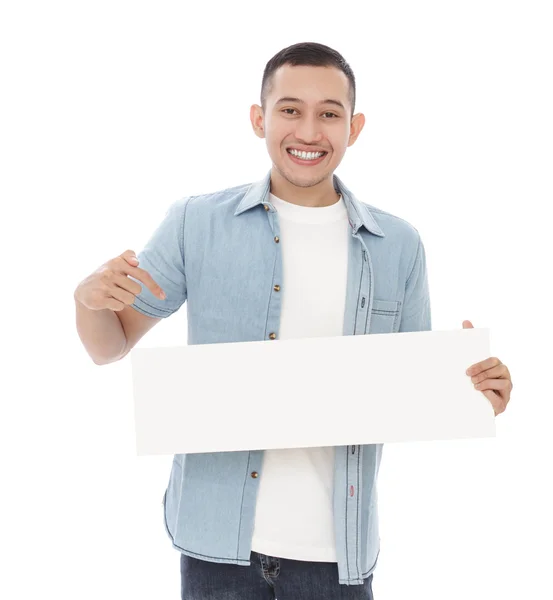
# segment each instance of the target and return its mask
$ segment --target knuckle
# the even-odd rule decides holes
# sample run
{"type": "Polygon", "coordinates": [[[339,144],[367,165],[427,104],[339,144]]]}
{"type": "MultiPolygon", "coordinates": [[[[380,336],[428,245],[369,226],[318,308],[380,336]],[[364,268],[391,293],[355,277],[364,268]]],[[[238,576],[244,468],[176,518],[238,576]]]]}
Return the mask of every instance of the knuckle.
{"type": "Polygon", "coordinates": [[[123,259],[119,256],[109,260],[105,263],[105,267],[108,268],[117,268],[118,264],[119,266],[120,264],[123,259]]]}
{"type": "Polygon", "coordinates": [[[113,277],[113,270],[110,268],[106,268],[101,272],[100,276],[100,280],[104,282],[108,282],[112,281],[113,277]]]}
{"type": "Polygon", "coordinates": [[[91,293],[91,298],[94,302],[98,302],[103,298],[103,294],[101,290],[99,289],[93,289],[91,293]]]}

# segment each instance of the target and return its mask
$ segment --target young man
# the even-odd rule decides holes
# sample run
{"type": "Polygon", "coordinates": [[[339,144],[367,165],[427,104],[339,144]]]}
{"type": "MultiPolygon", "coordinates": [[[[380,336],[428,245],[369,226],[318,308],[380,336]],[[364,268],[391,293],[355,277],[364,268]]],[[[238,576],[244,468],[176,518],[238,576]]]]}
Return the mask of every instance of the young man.
{"type": "MultiPolygon", "coordinates": [[[[131,250],[108,262],[76,289],[78,329],[84,344],[97,365],[122,359],[154,324],[176,312],[187,300],[189,344],[197,344],[431,330],[431,315],[424,246],[416,229],[402,219],[358,200],[334,174],[348,147],[354,143],[364,127],[364,115],[355,113],[355,80],[351,69],[340,54],[324,45],[306,42],[282,50],[268,62],[262,79],[261,104],[251,107],[251,124],[257,136],[265,139],[272,164],[270,172],[258,182],[174,202],[137,259],[131,250]]],[[[164,499],[166,528],[175,548],[181,552],[182,598],[199,600],[233,598],[248,600],[370,599],[373,573],[379,553],[379,537],[376,483],[383,445],[372,445],[176,455],[164,499]]],[[[497,414],[504,409],[512,386],[508,369],[495,357],[479,363],[476,371],[497,414]]],[[[276,386],[285,373],[277,373],[267,364],[266,386],[276,386]]],[[[370,393],[370,382],[354,372],[345,375],[359,379],[359,393],[370,393]]],[[[257,423],[262,428],[272,426],[270,421],[257,423]]],[[[183,391],[186,395],[186,377],[183,373],[183,391]]],[[[189,402],[203,401],[191,396],[189,402]]]]}

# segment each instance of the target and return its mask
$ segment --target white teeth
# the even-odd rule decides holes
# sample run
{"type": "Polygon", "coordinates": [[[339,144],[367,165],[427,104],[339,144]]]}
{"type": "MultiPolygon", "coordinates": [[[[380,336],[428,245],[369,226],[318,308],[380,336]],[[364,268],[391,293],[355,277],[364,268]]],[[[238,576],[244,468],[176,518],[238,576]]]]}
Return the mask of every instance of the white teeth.
{"type": "Polygon", "coordinates": [[[290,148],[289,153],[295,156],[304,160],[312,160],[316,159],[320,157],[325,153],[321,152],[314,152],[298,151],[290,148]]]}

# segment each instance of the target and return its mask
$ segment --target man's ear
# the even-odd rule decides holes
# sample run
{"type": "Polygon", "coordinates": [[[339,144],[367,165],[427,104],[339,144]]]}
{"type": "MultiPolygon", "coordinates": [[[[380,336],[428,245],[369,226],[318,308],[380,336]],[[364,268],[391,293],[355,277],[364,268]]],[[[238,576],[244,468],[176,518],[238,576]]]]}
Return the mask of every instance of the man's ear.
{"type": "Polygon", "coordinates": [[[265,137],[264,126],[264,119],[263,110],[261,106],[255,104],[250,107],[250,119],[254,132],[258,137],[263,138],[265,137]]]}
{"type": "Polygon", "coordinates": [[[365,117],[363,113],[356,113],[352,118],[350,128],[350,136],[348,142],[348,147],[354,144],[361,132],[365,124],[365,117]]]}

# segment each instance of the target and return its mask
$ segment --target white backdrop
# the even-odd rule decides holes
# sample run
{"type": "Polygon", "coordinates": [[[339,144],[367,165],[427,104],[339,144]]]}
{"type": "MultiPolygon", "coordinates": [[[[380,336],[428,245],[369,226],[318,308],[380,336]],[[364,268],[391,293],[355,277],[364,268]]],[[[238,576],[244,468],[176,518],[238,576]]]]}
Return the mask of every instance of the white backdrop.
{"type": "MultiPolygon", "coordinates": [[[[386,445],[379,479],[382,549],[373,585],[376,600],[551,599],[552,479],[551,288],[551,232],[553,115],[551,12],[549,2],[435,1],[372,3],[207,3],[122,1],[22,3],[3,4],[0,15],[0,53],[2,57],[1,132],[2,380],[0,431],[2,487],[0,519],[1,571],[0,596],[12,600],[35,597],[63,599],[178,599],[180,591],[179,558],[164,530],[161,504],[172,457],[136,458],[129,359],[104,367],[95,366],[80,343],[75,326],[73,291],[78,283],[102,263],[131,247],[138,253],[174,199],[258,180],[271,167],[264,143],[253,134],[249,121],[249,105],[258,102],[262,71],[268,59],[281,48],[300,41],[318,41],[337,48],[351,64],[358,81],[358,110],[366,115],[367,126],[336,172],[359,198],[410,221],[420,231],[427,251],[434,330],[461,328],[464,318],[491,330],[493,353],[510,367],[515,385],[510,406],[497,420],[497,439],[386,445]]],[[[186,312],[184,308],[149,332],[139,345],[170,345],[186,343],[186,312]]]]}

